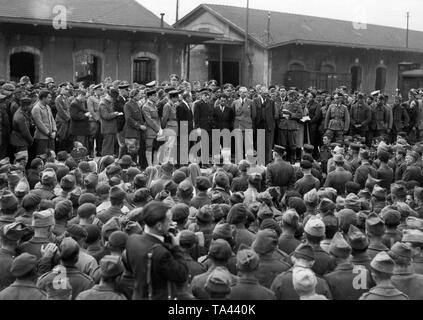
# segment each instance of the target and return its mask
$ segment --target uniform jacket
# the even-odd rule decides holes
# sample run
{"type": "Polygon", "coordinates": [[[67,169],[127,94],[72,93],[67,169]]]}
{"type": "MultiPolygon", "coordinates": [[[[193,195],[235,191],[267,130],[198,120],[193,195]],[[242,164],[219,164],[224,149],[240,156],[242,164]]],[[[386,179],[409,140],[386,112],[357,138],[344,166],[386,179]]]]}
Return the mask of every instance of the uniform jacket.
{"type": "Polygon", "coordinates": [[[17,280],[11,284],[11,285],[0,292],[0,300],[47,300],[47,296],[46,293],[37,288],[34,282],[26,280],[17,280]]]}
{"type": "Polygon", "coordinates": [[[254,98],[254,104],[256,112],[255,124],[255,128],[258,129],[258,128],[263,129],[274,130],[276,125],[275,117],[276,111],[275,102],[269,98],[263,98],[264,102],[260,97],[254,98]]]}
{"type": "MultiPolygon", "coordinates": [[[[193,278],[193,279],[191,283],[192,293],[195,297],[196,298],[200,300],[209,300],[210,298],[205,288],[206,283],[209,276],[215,268],[211,266],[208,270],[208,271],[193,278]]],[[[232,287],[238,283],[239,279],[238,277],[232,274],[228,272],[230,275],[231,279],[232,287]]],[[[220,267],[224,268],[223,266],[220,267]]]]}
{"type": "Polygon", "coordinates": [[[248,230],[249,229],[242,228],[244,229],[238,228],[236,228],[235,233],[235,237],[234,237],[236,244],[236,251],[242,243],[248,247],[252,247],[251,246],[255,238],[255,234],[248,230]]]}
{"type": "Polygon", "coordinates": [[[53,132],[57,132],[56,123],[53,117],[53,115],[49,106],[42,106],[40,102],[37,102],[34,106],[31,112],[32,117],[34,121],[36,128],[34,138],[37,139],[41,139],[46,140],[50,139],[49,135],[53,132]]]}
{"type": "MultiPolygon", "coordinates": [[[[172,247],[163,243],[157,238],[149,234],[131,235],[128,240],[126,245],[127,257],[127,264],[129,271],[133,274],[135,279],[133,300],[147,299],[148,295],[148,291],[146,279],[147,273],[147,269],[148,253],[152,251],[151,277],[152,285],[152,294],[153,300],[164,300],[168,299],[168,282],[173,283],[182,283],[186,281],[188,277],[188,269],[184,261],[182,253],[179,247],[172,247]],[[153,249],[156,244],[157,246],[153,249]]],[[[175,294],[174,289],[171,294],[175,294]]]]}
{"type": "Polygon", "coordinates": [[[131,99],[125,104],[124,108],[125,120],[126,120],[124,128],[124,134],[125,138],[130,139],[140,139],[140,135],[141,131],[140,126],[145,124],[141,108],[135,100],[131,99]]]}
{"type": "Polygon", "coordinates": [[[100,111],[99,107],[100,99],[95,96],[89,96],[87,100],[87,109],[90,113],[92,117],[92,121],[100,121],[100,111]]]}
{"type": "Polygon", "coordinates": [[[408,114],[405,108],[400,104],[396,105],[393,105],[392,109],[393,119],[393,125],[392,129],[393,129],[397,132],[401,132],[404,128],[408,127],[410,119],[408,114]]]}
{"type": "Polygon", "coordinates": [[[246,175],[241,175],[241,176],[233,178],[231,186],[231,191],[234,192],[243,192],[247,190],[248,188],[248,176],[246,175]]]}
{"type": "Polygon", "coordinates": [[[359,184],[360,185],[362,189],[364,189],[366,181],[367,181],[368,175],[369,173],[372,177],[376,178],[377,174],[377,172],[375,168],[369,163],[365,163],[361,165],[360,165],[355,172],[354,177],[354,182],[359,184]]]}
{"type": "Polygon", "coordinates": [[[71,102],[70,108],[71,119],[70,128],[70,135],[77,136],[87,136],[90,134],[89,125],[89,118],[84,114],[88,111],[85,106],[85,102],[82,102],[76,99],[71,102]]]}
{"type": "Polygon", "coordinates": [[[337,131],[342,131],[347,132],[350,127],[350,117],[348,109],[345,105],[339,105],[333,104],[330,105],[326,114],[325,123],[325,128],[330,130],[337,131]]]}
{"type": "MultiPolygon", "coordinates": [[[[275,294],[277,300],[299,300],[299,296],[294,288],[293,283],[293,277],[292,268],[287,271],[282,273],[276,277],[271,286],[271,289],[275,294]]],[[[316,293],[326,296],[330,300],[332,299],[332,295],[328,286],[327,282],[322,278],[316,275],[317,278],[316,293]]]]}
{"type": "Polygon", "coordinates": [[[408,165],[402,177],[403,182],[404,181],[412,181],[412,180],[420,182],[422,181],[422,172],[421,168],[415,165],[410,165],[409,167],[408,165]]]}
{"type": "Polygon", "coordinates": [[[290,254],[295,251],[295,249],[302,243],[292,235],[290,235],[282,234],[279,239],[278,242],[278,248],[287,254],[291,255],[290,254]]]}
{"type": "MultiPolygon", "coordinates": [[[[181,130],[181,122],[184,121],[188,122],[188,135],[190,134],[193,129],[193,114],[191,109],[189,105],[188,105],[183,101],[178,104],[176,112],[177,112],[177,118],[179,122],[178,128],[181,130]]],[[[180,136],[180,132],[178,135],[180,136]]]]}
{"type": "Polygon", "coordinates": [[[101,99],[99,106],[100,113],[101,127],[101,134],[115,134],[118,132],[117,127],[117,119],[116,121],[117,116],[114,113],[114,109],[112,99],[113,98],[107,97],[101,99]]]}
{"type": "Polygon", "coordinates": [[[12,284],[15,279],[15,278],[10,271],[10,269],[12,265],[13,260],[15,257],[15,252],[11,252],[7,250],[2,248],[1,250],[0,248],[0,291],[12,284]]]}
{"type": "Polygon", "coordinates": [[[276,116],[278,120],[278,125],[279,129],[292,131],[299,130],[299,125],[298,121],[303,117],[303,112],[302,107],[299,103],[294,101],[295,102],[286,102],[281,105],[276,116]],[[289,118],[289,119],[284,117],[284,110],[288,110],[291,114],[289,118]]]}
{"type": "Polygon", "coordinates": [[[197,209],[198,209],[205,205],[210,204],[211,204],[211,200],[207,192],[198,192],[196,196],[191,200],[191,206],[197,209]]]}
{"type": "Polygon", "coordinates": [[[162,128],[167,128],[175,130],[175,134],[176,133],[178,132],[177,109],[177,104],[175,104],[171,101],[169,100],[164,106],[163,110],[162,123],[162,128]]]}
{"type": "Polygon", "coordinates": [[[369,123],[371,122],[371,115],[372,115],[370,107],[365,103],[360,104],[362,103],[357,102],[352,106],[350,111],[351,121],[351,126],[360,125],[362,126],[358,128],[361,130],[368,130],[369,123]]]}
{"type": "Polygon", "coordinates": [[[0,102],[0,142],[6,141],[8,142],[10,134],[11,129],[10,125],[11,127],[9,116],[6,108],[6,104],[2,102],[0,102]]]}
{"type": "Polygon", "coordinates": [[[24,147],[32,145],[34,139],[33,138],[30,131],[30,127],[31,123],[30,114],[26,114],[20,107],[15,113],[13,117],[12,131],[11,136],[11,144],[15,146],[19,146],[24,147]]]}
{"type": "Polygon", "coordinates": [[[398,290],[402,292],[409,297],[410,300],[423,300],[423,275],[417,274],[410,268],[410,270],[398,271],[394,270],[394,273],[391,279],[392,283],[398,290]]]}
{"type": "Polygon", "coordinates": [[[183,254],[186,266],[187,266],[188,270],[188,277],[190,283],[194,277],[207,271],[207,268],[202,264],[194,260],[190,254],[185,252],[183,254]]]}
{"type": "MultiPolygon", "coordinates": [[[[124,111],[124,106],[128,100],[122,96],[121,97],[120,94],[114,103],[114,111],[121,112],[123,113],[124,111]]],[[[125,122],[125,116],[123,115],[119,116],[117,116],[117,128],[118,132],[121,132],[123,129],[125,122]]]]}
{"type": "Polygon", "coordinates": [[[382,243],[376,242],[378,243],[371,242],[366,252],[368,256],[372,259],[380,252],[383,251],[388,251],[389,249],[382,243]]]}
{"type": "Polygon", "coordinates": [[[352,176],[351,172],[346,170],[342,168],[338,169],[340,170],[334,170],[336,171],[329,172],[325,182],[324,187],[331,187],[337,190],[337,194],[340,195],[344,195],[345,193],[345,186],[346,182],[352,181],[352,176]]]}
{"type": "Polygon", "coordinates": [[[69,123],[70,119],[71,119],[70,112],[70,106],[68,98],[62,95],[60,95],[56,97],[55,104],[57,112],[56,117],[56,123],[69,123]]]}
{"type": "Polygon", "coordinates": [[[423,258],[420,254],[419,256],[413,258],[412,266],[416,274],[423,274],[423,258]]]}
{"type": "Polygon", "coordinates": [[[77,296],[75,300],[95,300],[99,301],[104,300],[108,301],[109,300],[127,300],[124,295],[117,292],[111,288],[107,286],[103,285],[95,285],[95,286],[88,290],[82,292],[77,296]]]}
{"type": "Polygon", "coordinates": [[[361,296],[359,300],[409,300],[408,296],[403,293],[395,288],[394,286],[375,286],[366,293],[361,296]]]}
{"type": "MultiPolygon", "coordinates": [[[[72,288],[72,300],[74,300],[80,293],[89,289],[93,287],[94,285],[92,278],[78,270],[75,266],[65,266],[67,278],[68,276],[69,283],[72,288]]],[[[37,287],[44,291],[46,291],[47,282],[49,278],[49,274],[56,271],[53,270],[39,277],[37,284],[37,287]]]]}
{"type": "Polygon", "coordinates": [[[235,113],[234,129],[253,129],[253,122],[256,117],[256,112],[255,108],[254,103],[251,99],[245,98],[243,102],[240,98],[236,100],[232,103],[232,107],[235,113]]]}
{"type": "Polygon", "coordinates": [[[142,111],[146,124],[147,128],[146,133],[146,138],[153,139],[157,138],[157,133],[160,131],[161,127],[159,116],[156,107],[152,101],[148,100],[142,107],[142,111]]]}
{"type": "Polygon", "coordinates": [[[272,187],[280,187],[282,197],[285,194],[286,190],[291,188],[294,186],[296,177],[295,176],[295,171],[293,167],[288,163],[282,160],[277,160],[267,166],[266,179],[266,184],[267,188],[272,187]]]}
{"type": "Polygon", "coordinates": [[[335,267],[335,262],[332,256],[330,255],[319,246],[321,245],[313,245],[313,247],[315,255],[315,262],[313,265],[312,269],[318,276],[322,276],[327,273],[331,272],[335,267]]]}
{"type": "Polygon", "coordinates": [[[287,263],[285,262],[281,256],[277,251],[274,251],[263,255],[259,255],[260,260],[259,261],[259,266],[256,275],[258,281],[260,285],[264,286],[266,288],[270,288],[275,278],[280,274],[290,269],[292,267],[287,263]]]}
{"type": "Polygon", "coordinates": [[[295,184],[294,188],[303,196],[308,192],[313,189],[319,190],[320,186],[320,181],[312,175],[307,175],[302,178],[298,180],[295,184]]]}
{"type": "Polygon", "coordinates": [[[384,130],[388,129],[389,123],[389,111],[386,105],[377,105],[375,104],[372,108],[372,114],[371,129],[374,130],[384,130]]]}
{"type": "Polygon", "coordinates": [[[37,259],[40,259],[42,255],[41,252],[41,248],[42,246],[51,242],[49,239],[33,237],[28,241],[21,244],[18,249],[19,252],[22,253],[26,252],[37,257],[37,259]]]}
{"type": "Polygon", "coordinates": [[[351,263],[344,263],[337,266],[333,272],[324,275],[324,279],[326,280],[328,285],[330,289],[334,300],[357,300],[365,293],[370,289],[370,273],[365,269],[368,281],[364,284],[361,283],[362,286],[358,288],[354,288],[354,279],[357,277],[358,273],[354,273],[354,265],[351,263]]]}
{"type": "Polygon", "coordinates": [[[311,132],[315,132],[318,131],[322,120],[321,105],[317,102],[313,100],[309,102],[307,106],[309,113],[310,120],[309,124],[310,130],[311,132]]]}
{"type": "Polygon", "coordinates": [[[230,300],[275,300],[275,295],[272,291],[265,287],[259,284],[256,279],[250,279],[240,278],[237,284],[231,288],[231,293],[229,299],[230,300]]]}

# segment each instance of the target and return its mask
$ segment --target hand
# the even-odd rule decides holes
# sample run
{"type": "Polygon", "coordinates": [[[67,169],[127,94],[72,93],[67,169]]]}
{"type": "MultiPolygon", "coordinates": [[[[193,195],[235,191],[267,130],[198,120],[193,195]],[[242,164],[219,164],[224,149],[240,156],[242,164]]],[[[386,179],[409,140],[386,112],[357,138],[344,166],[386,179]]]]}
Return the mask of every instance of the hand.
{"type": "Polygon", "coordinates": [[[56,132],[52,132],[51,134],[51,138],[54,139],[56,138],[56,132]]]}
{"type": "Polygon", "coordinates": [[[198,128],[197,131],[197,135],[200,136],[201,136],[201,128],[198,128]]]}
{"type": "Polygon", "coordinates": [[[56,245],[53,243],[47,243],[49,244],[42,245],[41,250],[42,256],[45,258],[51,258],[54,256],[58,249],[57,245],[56,245]]]}
{"type": "Polygon", "coordinates": [[[142,125],[140,125],[140,130],[145,131],[147,129],[146,126],[142,125]]]}
{"type": "Polygon", "coordinates": [[[86,112],[84,115],[87,117],[90,117],[91,113],[90,115],[90,112],[86,112]]]}
{"type": "Polygon", "coordinates": [[[178,237],[174,235],[171,233],[169,233],[168,236],[171,241],[171,245],[174,246],[179,246],[179,241],[178,237]]]}

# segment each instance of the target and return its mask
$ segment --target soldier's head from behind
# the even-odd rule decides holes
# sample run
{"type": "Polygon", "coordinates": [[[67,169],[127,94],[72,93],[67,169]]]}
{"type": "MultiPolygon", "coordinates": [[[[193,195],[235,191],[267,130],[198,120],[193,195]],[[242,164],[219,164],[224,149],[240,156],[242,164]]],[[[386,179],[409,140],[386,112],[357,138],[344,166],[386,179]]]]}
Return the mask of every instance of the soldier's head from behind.
{"type": "Polygon", "coordinates": [[[372,277],[377,284],[385,283],[390,281],[395,267],[395,263],[388,254],[384,250],[376,255],[373,259],[370,264],[372,277]]]}

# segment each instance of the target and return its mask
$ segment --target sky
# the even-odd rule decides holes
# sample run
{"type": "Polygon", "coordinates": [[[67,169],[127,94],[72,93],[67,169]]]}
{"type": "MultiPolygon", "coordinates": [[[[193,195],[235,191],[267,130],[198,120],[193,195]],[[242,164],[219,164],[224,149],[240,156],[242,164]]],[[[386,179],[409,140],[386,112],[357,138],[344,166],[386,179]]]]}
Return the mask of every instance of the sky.
{"type": "MultiPolygon", "coordinates": [[[[407,11],[410,12],[409,29],[423,31],[423,0],[311,0],[250,0],[250,8],[316,16],[351,21],[363,24],[376,24],[404,28],[405,30],[407,21],[406,16],[407,11]]],[[[160,17],[160,13],[165,13],[164,19],[167,23],[171,24],[175,23],[176,13],[176,4],[177,0],[137,0],[137,1],[160,17]]],[[[230,5],[245,7],[248,0],[179,0],[179,18],[181,18],[202,3],[230,5]]]]}

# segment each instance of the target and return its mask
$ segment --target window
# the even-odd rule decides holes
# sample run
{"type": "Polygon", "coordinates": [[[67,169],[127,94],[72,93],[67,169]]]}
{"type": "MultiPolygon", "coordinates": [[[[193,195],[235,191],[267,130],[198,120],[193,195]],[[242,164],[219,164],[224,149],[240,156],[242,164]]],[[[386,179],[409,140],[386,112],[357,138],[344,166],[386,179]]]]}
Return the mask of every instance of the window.
{"type": "Polygon", "coordinates": [[[386,83],[386,68],[382,67],[378,67],[376,70],[376,77],[375,90],[379,90],[384,91],[386,83]]]}
{"type": "Polygon", "coordinates": [[[155,64],[153,59],[149,58],[143,58],[137,58],[134,60],[133,73],[133,81],[139,84],[145,84],[154,80],[155,75],[154,64],[155,64]]]}
{"type": "Polygon", "coordinates": [[[305,69],[304,65],[298,62],[294,62],[289,65],[289,70],[292,71],[304,71],[305,69]]]}
{"type": "Polygon", "coordinates": [[[85,49],[74,53],[74,62],[75,82],[83,82],[86,87],[92,84],[97,84],[101,82],[102,72],[102,64],[104,57],[100,52],[96,52],[90,49],[85,49]]]}
{"type": "Polygon", "coordinates": [[[329,64],[323,64],[321,68],[321,72],[330,73],[334,73],[335,71],[335,69],[333,65],[329,64]]]}

